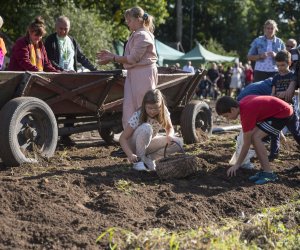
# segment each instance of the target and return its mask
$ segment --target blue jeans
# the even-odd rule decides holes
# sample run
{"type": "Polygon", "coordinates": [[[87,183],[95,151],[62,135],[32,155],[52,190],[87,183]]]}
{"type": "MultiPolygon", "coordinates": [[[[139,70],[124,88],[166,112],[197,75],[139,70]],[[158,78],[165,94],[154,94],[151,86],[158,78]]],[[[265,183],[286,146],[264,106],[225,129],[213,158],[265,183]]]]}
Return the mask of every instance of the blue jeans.
{"type": "MultiPolygon", "coordinates": [[[[299,116],[297,112],[296,113],[294,108],[294,112],[291,118],[286,125],[288,129],[293,136],[299,146],[300,144],[300,123],[299,116]]],[[[271,136],[270,155],[274,156],[275,155],[279,153],[280,141],[280,135],[278,136],[271,136]]]]}

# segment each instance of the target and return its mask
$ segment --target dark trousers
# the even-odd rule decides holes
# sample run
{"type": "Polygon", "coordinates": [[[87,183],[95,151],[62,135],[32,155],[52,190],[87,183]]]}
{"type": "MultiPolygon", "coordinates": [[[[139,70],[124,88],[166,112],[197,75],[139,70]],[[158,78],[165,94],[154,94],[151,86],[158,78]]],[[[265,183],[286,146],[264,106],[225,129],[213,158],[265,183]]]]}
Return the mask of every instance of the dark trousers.
{"type": "Polygon", "coordinates": [[[255,70],[254,73],[254,82],[262,81],[270,77],[272,77],[279,72],[269,72],[259,71],[255,70]]]}
{"type": "MultiPolygon", "coordinates": [[[[290,132],[291,133],[298,144],[299,146],[300,144],[300,124],[299,115],[294,110],[294,113],[291,118],[286,125],[290,132]]],[[[271,136],[270,155],[274,156],[275,155],[279,153],[280,143],[280,135],[276,136],[271,136]]]]}

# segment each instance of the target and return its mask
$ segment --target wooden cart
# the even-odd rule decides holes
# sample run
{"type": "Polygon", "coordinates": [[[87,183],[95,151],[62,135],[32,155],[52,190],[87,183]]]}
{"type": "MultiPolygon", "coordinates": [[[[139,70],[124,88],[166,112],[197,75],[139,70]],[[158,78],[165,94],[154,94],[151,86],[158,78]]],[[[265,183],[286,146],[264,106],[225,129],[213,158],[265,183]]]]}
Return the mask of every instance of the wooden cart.
{"type": "MultiPolygon", "coordinates": [[[[123,90],[126,74],[125,70],[114,70],[83,73],[58,73],[8,72],[0,72],[0,157],[6,166],[16,166],[28,162],[37,162],[38,156],[51,157],[56,149],[58,136],[67,135],[88,131],[98,130],[102,138],[108,143],[113,143],[114,135],[122,131],[121,119],[122,115],[123,90]]],[[[210,134],[212,129],[211,112],[206,102],[191,100],[197,86],[204,72],[197,71],[195,75],[181,71],[168,68],[159,68],[158,87],[164,94],[170,111],[173,124],[180,125],[182,135],[186,143],[199,142],[198,130],[210,134]]]]}

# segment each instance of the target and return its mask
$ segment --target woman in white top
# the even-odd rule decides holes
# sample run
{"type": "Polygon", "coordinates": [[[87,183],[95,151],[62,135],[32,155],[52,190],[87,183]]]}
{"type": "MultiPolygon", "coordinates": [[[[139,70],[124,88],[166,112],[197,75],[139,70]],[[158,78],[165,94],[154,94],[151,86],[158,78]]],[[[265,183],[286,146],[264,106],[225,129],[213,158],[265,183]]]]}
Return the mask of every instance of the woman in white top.
{"type": "Polygon", "coordinates": [[[234,69],[233,67],[231,74],[232,73],[230,85],[230,96],[232,95],[234,91],[236,91],[236,95],[240,94],[239,93],[239,91],[242,87],[242,82],[241,78],[242,74],[242,69],[240,68],[238,63],[235,63],[234,69]]]}

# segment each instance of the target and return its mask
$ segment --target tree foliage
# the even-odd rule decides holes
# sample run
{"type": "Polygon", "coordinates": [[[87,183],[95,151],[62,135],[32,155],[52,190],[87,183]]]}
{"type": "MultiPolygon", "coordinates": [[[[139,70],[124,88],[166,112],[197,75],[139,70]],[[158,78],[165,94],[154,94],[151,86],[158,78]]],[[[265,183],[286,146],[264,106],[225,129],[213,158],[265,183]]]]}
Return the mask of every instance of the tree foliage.
{"type": "MultiPolygon", "coordinates": [[[[41,14],[47,18],[48,32],[52,32],[55,17],[64,13],[71,18],[71,33],[79,42],[88,56],[93,59],[95,51],[99,48],[111,48],[111,40],[126,40],[129,32],[124,22],[124,11],[129,8],[138,5],[155,17],[156,30],[155,34],[158,39],[166,43],[177,42],[176,33],[176,10],[178,1],[174,0],[116,0],[112,1],[104,0],[42,0],[38,1],[32,0],[16,0],[13,5],[10,1],[1,1],[1,14],[6,22],[1,31],[7,41],[14,41],[20,36],[24,34],[27,26],[34,17],[41,14]]],[[[279,29],[277,36],[283,39],[294,38],[299,42],[300,30],[300,2],[296,0],[196,0],[182,0],[182,43],[186,52],[195,45],[194,41],[198,41],[205,46],[215,43],[218,51],[225,55],[229,55],[236,52],[245,61],[252,40],[263,33],[263,24],[268,19],[273,19],[278,23],[279,29]],[[191,28],[192,13],[194,13],[193,24],[191,28]]]]}
{"type": "MultiPolygon", "coordinates": [[[[268,19],[273,19],[278,23],[279,29],[277,36],[285,40],[291,37],[296,38],[299,42],[300,28],[300,5],[299,1],[293,0],[287,0],[283,1],[279,0],[210,0],[194,1],[194,25],[193,36],[191,37],[190,27],[191,21],[191,0],[182,0],[183,8],[183,36],[182,43],[186,51],[191,50],[191,40],[196,40],[203,44],[207,44],[210,38],[221,44],[225,51],[236,51],[244,61],[252,40],[258,36],[263,34],[263,24],[268,19]]],[[[176,41],[175,32],[171,32],[176,24],[176,0],[168,0],[168,9],[170,16],[167,22],[160,27],[158,35],[162,41],[167,42],[176,41]]]]}
{"type": "Polygon", "coordinates": [[[114,39],[126,40],[129,34],[129,32],[124,22],[124,14],[125,10],[135,6],[139,6],[155,18],[155,24],[158,26],[166,21],[167,16],[168,18],[168,13],[166,8],[167,4],[167,0],[118,0],[110,1],[88,0],[74,0],[75,4],[79,7],[95,10],[101,16],[102,20],[107,20],[112,22],[113,27],[113,31],[112,35],[114,39]]]}
{"type": "Polygon", "coordinates": [[[11,47],[13,43],[18,37],[23,36],[26,32],[28,25],[33,21],[36,16],[41,15],[45,20],[47,33],[50,34],[55,31],[54,29],[55,25],[55,21],[58,16],[64,15],[70,18],[71,26],[70,35],[74,36],[80,45],[85,55],[95,63],[95,53],[102,48],[112,49],[112,35],[113,25],[108,21],[101,20],[101,19],[95,10],[83,9],[77,6],[71,1],[66,2],[64,1],[57,1],[58,5],[52,5],[54,1],[48,0],[50,1],[42,1],[38,4],[28,1],[17,4],[12,7],[14,5],[9,4],[5,6],[6,11],[3,17],[5,21],[3,28],[3,33],[5,33],[8,41],[8,47],[11,47]]]}

